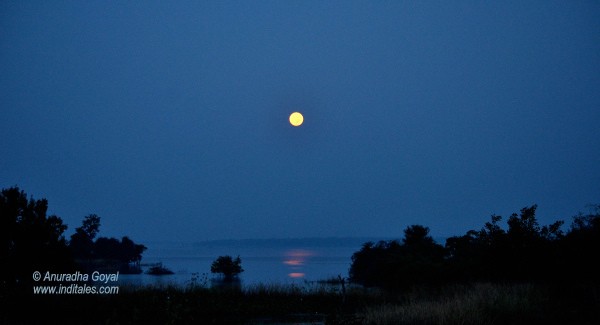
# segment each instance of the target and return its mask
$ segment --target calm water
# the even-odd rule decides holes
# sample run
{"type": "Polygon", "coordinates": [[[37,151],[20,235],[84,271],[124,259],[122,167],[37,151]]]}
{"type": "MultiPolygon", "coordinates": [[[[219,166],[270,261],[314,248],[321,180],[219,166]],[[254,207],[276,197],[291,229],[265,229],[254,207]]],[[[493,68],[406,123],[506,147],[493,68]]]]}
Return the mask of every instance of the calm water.
{"type": "Polygon", "coordinates": [[[145,243],[148,249],[143,256],[142,264],[159,263],[176,273],[172,275],[156,276],[146,274],[134,275],[121,275],[120,280],[123,284],[144,285],[159,285],[168,284],[185,285],[189,284],[194,276],[198,276],[198,284],[207,281],[216,276],[210,273],[210,266],[217,257],[223,255],[240,256],[244,272],[239,275],[243,286],[262,284],[289,284],[293,283],[302,284],[308,281],[317,281],[340,276],[347,277],[352,254],[360,249],[362,244],[373,239],[363,238],[348,238],[336,239],[285,239],[263,240],[213,241],[193,243],[161,242],[155,242],[145,243]]]}

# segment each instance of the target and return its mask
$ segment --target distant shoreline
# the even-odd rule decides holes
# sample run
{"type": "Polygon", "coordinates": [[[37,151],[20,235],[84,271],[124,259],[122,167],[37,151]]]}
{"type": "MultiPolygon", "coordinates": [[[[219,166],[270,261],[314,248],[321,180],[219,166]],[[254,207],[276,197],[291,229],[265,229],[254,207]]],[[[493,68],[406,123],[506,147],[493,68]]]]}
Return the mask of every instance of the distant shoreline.
{"type": "MultiPolygon", "coordinates": [[[[303,245],[308,243],[316,245],[336,244],[336,246],[342,246],[358,244],[358,249],[363,244],[367,242],[373,242],[395,240],[401,241],[401,237],[291,237],[289,238],[255,238],[233,239],[221,239],[205,240],[191,241],[187,240],[183,241],[169,240],[144,241],[149,245],[155,244],[164,245],[170,244],[177,245],[204,246],[218,245],[245,246],[260,246],[268,244],[270,246],[277,242],[283,246],[281,247],[303,245]]],[[[433,238],[438,244],[444,244],[448,237],[439,236],[433,238]]]]}

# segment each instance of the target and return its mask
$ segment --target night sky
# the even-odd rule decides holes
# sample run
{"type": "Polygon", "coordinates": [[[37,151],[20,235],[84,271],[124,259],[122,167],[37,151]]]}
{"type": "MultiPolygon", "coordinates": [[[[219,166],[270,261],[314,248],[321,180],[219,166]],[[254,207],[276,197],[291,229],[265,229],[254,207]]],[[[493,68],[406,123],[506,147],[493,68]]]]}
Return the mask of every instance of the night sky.
{"type": "Polygon", "coordinates": [[[463,235],[468,229],[480,229],[492,214],[507,216],[537,202],[540,224],[569,218],[600,200],[600,3],[596,1],[189,1],[1,1],[0,10],[0,187],[18,186],[35,198],[48,198],[51,212],[68,223],[67,238],[87,214],[96,213],[102,218],[101,236],[129,236],[137,242],[170,240],[195,241],[218,239],[367,236],[384,238],[401,237],[404,227],[416,223],[430,227],[434,236],[463,235]],[[294,110],[304,113],[304,124],[293,128],[287,119],[294,110]]]}

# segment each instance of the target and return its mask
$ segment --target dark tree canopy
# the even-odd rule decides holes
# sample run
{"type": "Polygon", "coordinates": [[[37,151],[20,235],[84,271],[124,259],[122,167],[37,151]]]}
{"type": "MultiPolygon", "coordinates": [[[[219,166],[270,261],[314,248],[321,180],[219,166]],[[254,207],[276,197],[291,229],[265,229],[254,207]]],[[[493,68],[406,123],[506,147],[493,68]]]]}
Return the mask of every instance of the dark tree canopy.
{"type": "Polygon", "coordinates": [[[138,269],[141,256],[146,247],[135,243],[126,236],[120,241],[107,240],[113,245],[105,245],[103,239],[98,246],[94,240],[99,232],[100,222],[100,217],[92,214],[84,218],[81,227],[76,228],[68,243],[64,236],[67,227],[59,217],[54,215],[47,216],[48,204],[47,199],[40,199],[28,198],[25,192],[16,187],[1,190],[0,195],[0,266],[0,291],[28,288],[32,281],[32,275],[34,271],[60,273],[72,272],[78,269],[85,269],[85,264],[92,259],[113,259],[124,265],[135,263],[138,269]]]}
{"type": "Polygon", "coordinates": [[[93,249],[94,243],[94,239],[99,231],[100,225],[100,217],[94,214],[92,214],[85,217],[82,223],[82,226],[75,229],[75,233],[71,235],[70,246],[72,250],[73,254],[75,258],[83,259],[87,259],[92,258],[93,249]]]}
{"type": "Polygon", "coordinates": [[[139,265],[142,258],[142,254],[147,248],[143,245],[134,243],[131,239],[125,236],[120,240],[114,238],[100,237],[94,240],[99,231],[101,218],[93,214],[84,218],[81,227],[76,228],[76,232],[72,235],[69,245],[78,264],[85,269],[97,268],[99,263],[108,263],[112,262],[120,265],[119,269],[124,272],[140,272],[139,265]],[[133,269],[130,269],[129,263],[134,263],[133,269]]]}
{"type": "Polygon", "coordinates": [[[435,244],[433,238],[427,234],[429,234],[429,228],[419,225],[414,225],[407,227],[404,231],[404,238],[402,241],[404,245],[409,246],[430,246],[435,244]]]}
{"type": "Polygon", "coordinates": [[[25,284],[31,282],[32,272],[38,270],[63,271],[72,267],[72,260],[63,234],[67,227],[60,218],[54,215],[47,216],[48,202],[44,199],[37,200],[32,198],[28,199],[26,193],[16,187],[1,190],[0,197],[0,266],[0,286],[2,290],[12,287],[18,283],[25,284]]]}
{"type": "Polygon", "coordinates": [[[83,221],[81,227],[76,228],[76,233],[81,233],[86,236],[92,240],[97,236],[95,235],[99,232],[100,222],[100,217],[94,214],[89,214],[91,215],[86,216],[83,221]]]}
{"type": "Polygon", "coordinates": [[[219,273],[223,275],[226,280],[230,280],[237,276],[240,273],[244,271],[241,265],[241,259],[239,256],[234,259],[230,256],[226,255],[227,256],[220,256],[212,263],[211,268],[211,273],[219,273]]]}
{"type": "Polygon", "coordinates": [[[597,284],[600,283],[600,267],[597,262],[600,257],[600,205],[595,205],[590,207],[590,212],[585,215],[581,213],[574,217],[569,231],[564,237],[560,250],[562,254],[561,259],[564,265],[568,266],[569,274],[566,274],[571,278],[586,279],[590,279],[597,284]]]}
{"type": "Polygon", "coordinates": [[[512,214],[507,221],[507,231],[500,224],[502,217],[495,215],[478,231],[470,230],[464,235],[447,238],[445,248],[439,245],[428,235],[429,228],[418,225],[413,225],[405,229],[402,244],[397,241],[382,241],[376,244],[371,242],[364,244],[362,248],[352,256],[350,276],[353,281],[364,285],[395,288],[418,284],[437,284],[442,282],[483,281],[510,282],[544,282],[548,283],[573,281],[598,284],[600,271],[596,261],[600,253],[600,206],[593,206],[592,212],[586,215],[581,214],[573,218],[570,231],[565,234],[561,229],[564,221],[557,221],[547,226],[540,226],[535,215],[537,204],[521,209],[519,214],[512,214]]]}
{"type": "Polygon", "coordinates": [[[363,245],[362,249],[352,256],[352,263],[349,274],[352,281],[369,286],[378,286],[395,288],[408,286],[412,284],[423,283],[435,279],[439,279],[439,272],[444,256],[444,250],[442,246],[436,243],[429,234],[429,228],[419,225],[411,225],[404,230],[405,236],[401,244],[397,241],[381,241],[376,244],[370,242],[363,245]]]}

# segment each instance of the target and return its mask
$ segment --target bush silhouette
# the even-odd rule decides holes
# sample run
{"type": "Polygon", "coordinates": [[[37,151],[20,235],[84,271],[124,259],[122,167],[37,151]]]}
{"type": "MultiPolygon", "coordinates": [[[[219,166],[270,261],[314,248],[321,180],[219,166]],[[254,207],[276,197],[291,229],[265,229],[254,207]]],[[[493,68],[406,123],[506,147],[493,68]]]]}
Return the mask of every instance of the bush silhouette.
{"type": "Polygon", "coordinates": [[[240,273],[244,271],[241,266],[241,260],[239,256],[234,259],[230,256],[226,255],[227,256],[220,256],[212,263],[211,268],[211,273],[219,273],[223,275],[225,280],[231,280],[235,277],[240,273]]]}

